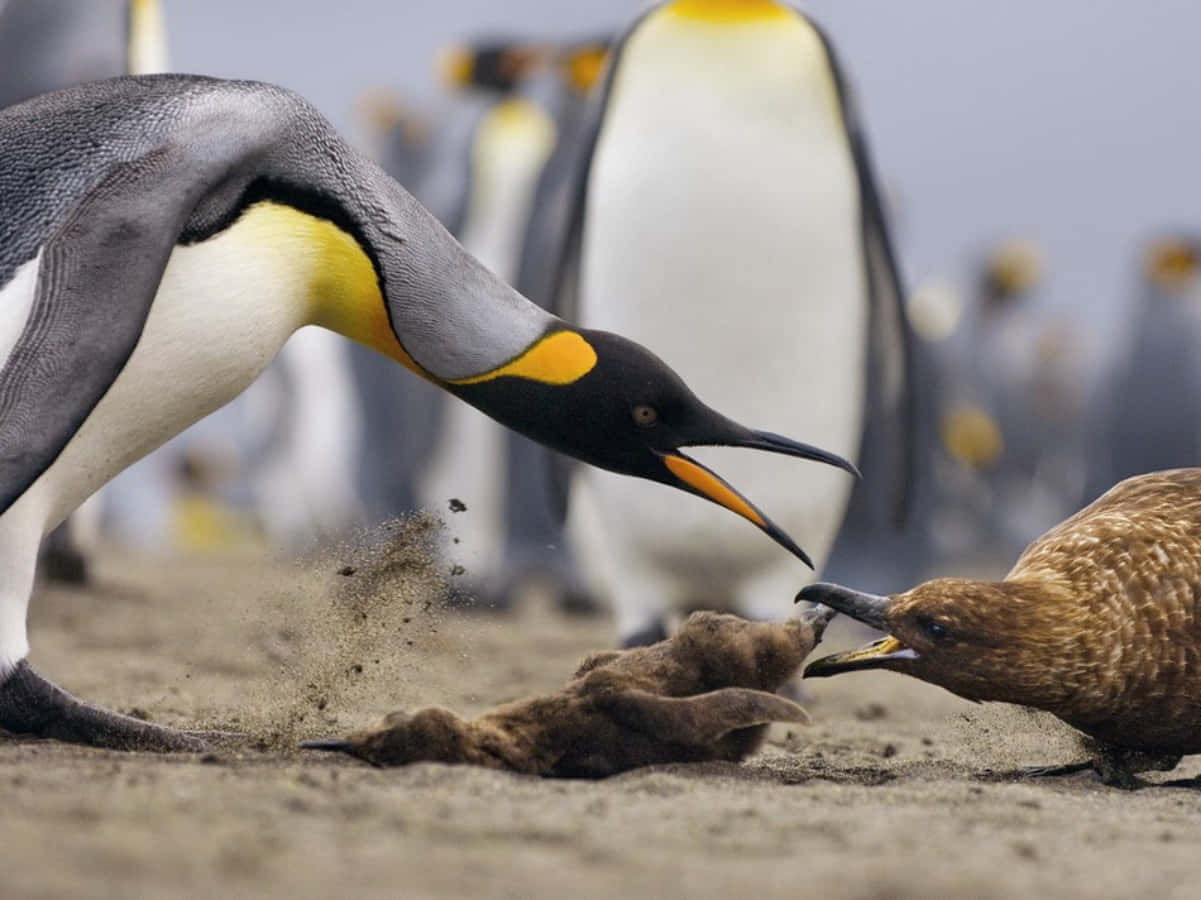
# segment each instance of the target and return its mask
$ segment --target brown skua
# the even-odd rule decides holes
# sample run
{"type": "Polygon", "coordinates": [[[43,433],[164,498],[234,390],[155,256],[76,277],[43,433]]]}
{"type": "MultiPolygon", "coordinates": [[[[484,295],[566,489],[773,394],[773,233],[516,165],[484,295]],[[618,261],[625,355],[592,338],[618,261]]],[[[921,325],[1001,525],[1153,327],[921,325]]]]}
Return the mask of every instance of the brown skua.
{"type": "Polygon", "coordinates": [[[1092,761],[1044,770],[1056,774],[1093,767],[1107,784],[1137,786],[1137,771],[1173,769],[1182,756],[1201,752],[1201,469],[1190,467],[1129,478],[1030,544],[1003,580],[994,582],[941,577],[902,593],[883,598],[824,583],[802,588],[797,599],[822,603],[887,633],[886,637],[851,652],[821,658],[806,667],[806,678],[865,669],[889,669],[933,683],[971,700],[1012,702],[1049,711],[1096,741],[1096,756],[1092,761]]]}

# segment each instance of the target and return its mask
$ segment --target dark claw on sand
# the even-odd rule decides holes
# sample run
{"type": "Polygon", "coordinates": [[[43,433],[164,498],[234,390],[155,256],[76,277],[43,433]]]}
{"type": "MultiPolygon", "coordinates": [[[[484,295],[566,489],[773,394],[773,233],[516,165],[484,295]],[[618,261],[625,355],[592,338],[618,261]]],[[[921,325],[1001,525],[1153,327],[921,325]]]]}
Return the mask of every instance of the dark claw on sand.
{"type": "Polygon", "coordinates": [[[351,744],[345,740],[332,738],[307,740],[300,743],[300,748],[305,749],[321,750],[332,752],[346,752],[351,748],[351,744]]]}
{"type": "Polygon", "coordinates": [[[1015,777],[1022,778],[1038,778],[1066,776],[1094,770],[1094,764],[1090,761],[1050,766],[1042,766],[1022,767],[1011,774],[1015,777]]]}

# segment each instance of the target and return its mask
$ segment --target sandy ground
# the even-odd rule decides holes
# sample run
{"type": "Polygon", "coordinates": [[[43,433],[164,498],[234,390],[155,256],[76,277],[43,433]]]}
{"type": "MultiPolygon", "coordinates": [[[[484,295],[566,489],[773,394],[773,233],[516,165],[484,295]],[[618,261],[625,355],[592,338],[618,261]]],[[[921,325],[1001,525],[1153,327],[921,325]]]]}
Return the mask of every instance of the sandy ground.
{"type": "MultiPolygon", "coordinates": [[[[505,620],[443,610],[438,572],[418,543],[398,553],[339,547],[301,564],[219,556],[157,563],[106,555],[91,590],[40,589],[31,616],[34,664],[83,697],[170,724],[201,723],[249,732],[249,742],[201,755],[160,756],[116,753],[0,737],[0,896],[453,897],[820,897],[1197,896],[1201,835],[1201,791],[1157,785],[1131,794],[1103,787],[1090,777],[1017,781],[993,774],[1023,765],[1064,761],[1079,755],[1072,735],[1045,717],[1002,706],[979,707],[898,675],[864,673],[807,683],[812,727],[775,730],[766,750],[746,763],[650,768],[599,782],[540,780],[463,767],[424,764],[401,770],[374,770],[345,757],[292,750],[297,738],[343,732],[396,708],[439,703],[465,713],[561,683],[581,655],[611,641],[606,622],[573,620],[537,606],[505,620]]],[[[849,646],[861,638],[844,622],[828,635],[823,651],[849,646]]],[[[1161,780],[1201,774],[1201,757],[1192,760],[1161,780]]]]}

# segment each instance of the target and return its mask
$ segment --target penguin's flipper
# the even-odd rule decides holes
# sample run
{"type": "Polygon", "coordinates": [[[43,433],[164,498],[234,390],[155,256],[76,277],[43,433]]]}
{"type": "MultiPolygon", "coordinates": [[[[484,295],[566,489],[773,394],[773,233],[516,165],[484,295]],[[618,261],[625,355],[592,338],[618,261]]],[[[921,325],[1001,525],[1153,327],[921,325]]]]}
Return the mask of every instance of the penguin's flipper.
{"type": "Polygon", "coordinates": [[[0,373],[0,514],[7,510],[55,460],[117,378],[137,344],[171,252],[192,208],[206,187],[203,166],[194,166],[179,149],[157,148],[132,161],[115,167],[77,203],[69,216],[43,245],[33,304],[23,330],[0,373]]]}
{"type": "Polygon", "coordinates": [[[868,356],[869,360],[864,436],[861,457],[865,484],[890,484],[887,496],[889,516],[898,527],[906,520],[912,503],[917,451],[917,409],[910,379],[913,338],[905,309],[905,292],[889,232],[884,201],[875,178],[874,164],[852,89],[840,65],[833,44],[823,30],[810,20],[824,45],[837,88],[844,125],[849,141],[860,189],[861,218],[870,312],[868,356]]]}
{"type": "Polygon", "coordinates": [[[888,494],[888,515],[897,526],[905,522],[912,504],[917,450],[917,400],[911,385],[912,334],[904,305],[904,295],[887,230],[883,209],[869,170],[860,162],[865,251],[870,306],[868,394],[866,408],[865,446],[860,455],[866,468],[879,468],[871,474],[892,487],[888,494]]]}

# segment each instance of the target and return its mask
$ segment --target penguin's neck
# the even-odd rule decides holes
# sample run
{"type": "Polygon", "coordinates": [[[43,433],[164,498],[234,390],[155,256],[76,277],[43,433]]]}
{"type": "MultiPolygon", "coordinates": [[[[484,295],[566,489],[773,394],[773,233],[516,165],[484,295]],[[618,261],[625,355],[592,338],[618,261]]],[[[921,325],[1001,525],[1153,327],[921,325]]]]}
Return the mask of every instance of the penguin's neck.
{"type": "Polygon", "coordinates": [[[669,13],[676,16],[710,23],[727,24],[735,24],[759,21],[767,19],[786,18],[795,14],[790,8],[773,0],[676,0],[666,8],[669,13]]]}
{"type": "Polygon", "coordinates": [[[396,339],[373,265],[356,239],[331,222],[283,204],[263,201],[250,208],[235,227],[252,241],[265,243],[265,250],[283,253],[295,279],[301,311],[299,323],[316,325],[332,330],[388,356],[420,374],[424,374],[396,339]]]}
{"type": "Polygon", "coordinates": [[[303,325],[313,324],[332,330],[380,352],[440,386],[475,383],[503,375],[521,375],[559,385],[580,377],[596,363],[594,351],[581,337],[553,333],[555,319],[524,298],[468,254],[445,233],[442,247],[429,246],[431,259],[410,258],[406,300],[391,303],[383,296],[375,267],[356,238],[329,221],[278,203],[262,202],[250,208],[235,227],[252,242],[265,241],[264,251],[278,255],[289,276],[303,325]],[[420,341],[422,363],[417,362],[396,337],[398,333],[420,341]],[[403,321],[390,321],[389,311],[403,317],[403,321]]]}

